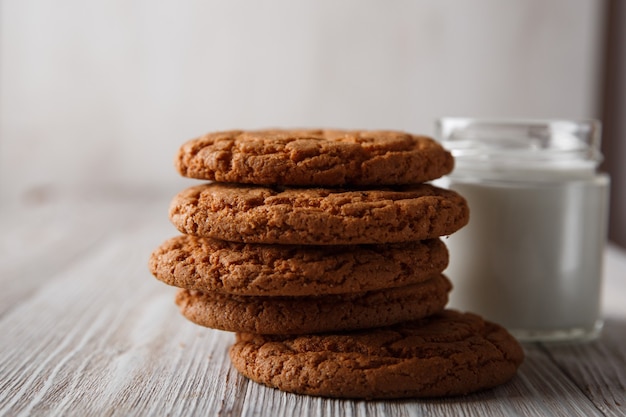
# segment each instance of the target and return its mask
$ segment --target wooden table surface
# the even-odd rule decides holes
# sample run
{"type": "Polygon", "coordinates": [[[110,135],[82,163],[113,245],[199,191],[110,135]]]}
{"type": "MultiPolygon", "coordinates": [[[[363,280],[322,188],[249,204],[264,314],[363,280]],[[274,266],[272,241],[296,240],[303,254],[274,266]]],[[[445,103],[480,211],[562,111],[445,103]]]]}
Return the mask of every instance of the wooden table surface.
{"type": "Polygon", "coordinates": [[[458,398],[402,401],[344,401],[288,394],[243,379],[230,365],[226,351],[233,339],[230,333],[201,328],[182,318],[173,302],[175,289],[155,280],[146,269],[149,253],[162,242],[178,233],[167,219],[168,199],[137,200],[108,199],[92,195],[76,201],[48,202],[2,208],[0,219],[0,405],[1,416],[265,416],[328,416],[332,415],[367,416],[546,416],[626,416],[626,252],[610,245],[606,252],[604,299],[606,325],[599,340],[582,344],[524,344],[527,357],[513,381],[492,390],[458,398]]]}

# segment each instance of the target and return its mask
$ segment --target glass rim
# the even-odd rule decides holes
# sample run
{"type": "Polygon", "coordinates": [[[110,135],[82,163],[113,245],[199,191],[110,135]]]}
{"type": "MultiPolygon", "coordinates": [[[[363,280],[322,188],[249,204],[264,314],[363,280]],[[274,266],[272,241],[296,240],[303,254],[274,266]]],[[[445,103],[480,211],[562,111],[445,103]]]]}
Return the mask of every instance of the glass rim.
{"type": "Polygon", "coordinates": [[[490,125],[497,127],[542,126],[551,126],[555,127],[574,126],[589,126],[594,129],[601,129],[601,120],[593,118],[577,119],[555,118],[511,118],[467,117],[443,116],[436,119],[436,124],[448,124],[457,127],[464,127],[470,125],[490,125]]]}
{"type": "Polygon", "coordinates": [[[601,138],[601,122],[596,119],[521,119],[509,118],[503,119],[491,118],[441,117],[436,120],[435,128],[437,140],[456,157],[471,160],[497,159],[504,160],[514,159],[518,160],[531,159],[547,162],[560,160],[601,162],[603,158],[600,150],[601,138]]]}

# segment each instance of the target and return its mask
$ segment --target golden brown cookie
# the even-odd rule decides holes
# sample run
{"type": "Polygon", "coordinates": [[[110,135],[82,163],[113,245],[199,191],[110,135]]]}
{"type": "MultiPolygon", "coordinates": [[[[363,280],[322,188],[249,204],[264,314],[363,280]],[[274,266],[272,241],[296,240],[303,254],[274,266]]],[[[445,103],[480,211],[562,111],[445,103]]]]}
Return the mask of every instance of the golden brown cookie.
{"type": "Polygon", "coordinates": [[[360,186],[413,184],[433,180],[450,172],[453,168],[453,159],[450,153],[431,138],[393,131],[293,130],[275,129],[258,131],[232,131],[211,133],[189,141],[181,147],[175,161],[178,172],[187,177],[225,182],[267,185],[326,186],[360,186]]]}
{"type": "Polygon", "coordinates": [[[149,264],[151,272],[161,281],[177,287],[201,291],[216,291],[230,294],[264,296],[300,296],[362,292],[406,285],[423,281],[444,270],[448,263],[448,254],[446,246],[440,239],[383,245],[358,245],[324,246],[246,244],[185,235],[180,235],[166,241],[152,253],[149,264]]]}
{"type": "Polygon", "coordinates": [[[524,358],[524,353],[518,342],[503,328],[472,314],[446,310],[438,314],[424,319],[383,328],[354,332],[296,336],[274,336],[251,334],[238,334],[236,343],[230,349],[231,361],[237,370],[254,381],[289,392],[328,397],[377,399],[392,398],[449,396],[464,394],[497,386],[511,379],[524,358]]]}
{"type": "Polygon", "coordinates": [[[383,326],[424,317],[442,310],[447,302],[451,285],[448,279],[442,275],[436,275],[427,281],[402,287],[354,294],[330,295],[314,297],[273,297],[239,296],[213,292],[202,293],[197,291],[180,289],[176,297],[176,301],[184,317],[197,324],[212,328],[229,331],[268,334],[299,334],[358,329],[383,326]]]}
{"type": "Polygon", "coordinates": [[[469,210],[465,199],[455,192],[425,184],[389,189],[357,191],[353,190],[268,187],[232,184],[210,183],[192,187],[182,191],[172,201],[169,212],[171,221],[182,233],[230,241],[251,243],[328,245],[389,243],[423,240],[451,234],[466,224],[469,219],[469,210]]]}

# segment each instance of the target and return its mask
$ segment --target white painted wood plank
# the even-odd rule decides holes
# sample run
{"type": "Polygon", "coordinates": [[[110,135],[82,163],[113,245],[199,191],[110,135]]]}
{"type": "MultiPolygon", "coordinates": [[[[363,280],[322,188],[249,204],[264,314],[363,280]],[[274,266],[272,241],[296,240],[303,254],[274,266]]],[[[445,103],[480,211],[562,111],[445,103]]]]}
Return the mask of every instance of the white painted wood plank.
{"type": "MultiPolygon", "coordinates": [[[[148,206],[144,203],[120,201],[115,203],[99,204],[78,203],[35,206],[28,206],[19,210],[3,211],[0,217],[0,257],[0,284],[3,289],[0,293],[0,317],[9,309],[43,285],[52,277],[62,272],[68,264],[79,261],[98,245],[102,243],[105,236],[117,230],[126,230],[140,218],[145,222],[155,219],[156,210],[145,210],[148,206]],[[147,219],[143,211],[149,215],[147,219]]],[[[168,226],[165,207],[161,211],[165,221],[159,223],[168,226]]]]}
{"type": "Polygon", "coordinates": [[[34,291],[50,277],[60,272],[66,265],[87,252],[102,238],[103,232],[102,228],[94,230],[89,233],[82,233],[87,223],[82,222],[82,216],[70,221],[63,219],[61,214],[51,209],[31,210],[25,215],[30,221],[19,220],[21,224],[2,224],[4,232],[0,240],[0,252],[2,256],[0,262],[0,284],[4,290],[0,294],[0,316],[34,291]]]}
{"type": "Polygon", "coordinates": [[[591,343],[546,345],[545,348],[551,358],[557,365],[578,387],[584,395],[590,399],[597,408],[607,416],[626,416],[626,319],[609,318],[606,323],[600,339],[591,343]]]}
{"type": "MultiPolygon", "coordinates": [[[[155,291],[164,292],[165,288],[150,277],[146,266],[149,249],[145,243],[153,234],[148,227],[139,233],[131,229],[130,233],[111,240],[96,252],[73,263],[71,267],[42,281],[36,292],[7,314],[0,323],[2,331],[2,351],[6,352],[2,359],[3,393],[9,393],[7,402],[3,394],[0,409],[11,414],[20,409],[27,415],[39,406],[64,405],[58,401],[66,394],[85,394],[84,386],[103,390],[108,375],[115,382],[118,375],[105,373],[109,369],[100,367],[114,359],[123,363],[128,356],[121,354],[127,351],[139,358],[145,357],[146,352],[159,352],[155,346],[149,350],[151,338],[160,343],[163,336],[159,320],[166,318],[177,319],[170,292],[166,298],[167,307],[153,308],[155,291]],[[136,333],[128,333],[128,325],[141,319],[153,327],[139,326],[136,333]],[[118,335],[110,344],[103,342],[102,335],[118,335]],[[119,340],[119,334],[128,336],[145,335],[144,339],[127,338],[119,340]],[[75,370],[90,370],[86,375],[94,375],[94,380],[82,379],[85,374],[75,370]],[[107,352],[110,356],[109,360],[102,362],[97,359],[107,352]],[[157,314],[170,310],[170,314],[157,314]],[[81,388],[74,391],[70,387],[81,388]]],[[[116,386],[123,393],[124,386],[118,379],[116,386]]],[[[142,373],[138,373],[140,379],[146,376],[142,373]]],[[[74,402],[84,399],[80,395],[74,402]]]]}

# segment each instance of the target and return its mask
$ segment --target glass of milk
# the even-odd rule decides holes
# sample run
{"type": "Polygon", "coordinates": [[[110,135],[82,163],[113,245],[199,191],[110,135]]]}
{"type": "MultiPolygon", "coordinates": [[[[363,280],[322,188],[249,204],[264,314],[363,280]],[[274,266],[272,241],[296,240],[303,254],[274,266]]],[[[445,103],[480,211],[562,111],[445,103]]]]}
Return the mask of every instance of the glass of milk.
{"type": "Polygon", "coordinates": [[[475,312],[506,327],[520,340],[533,341],[589,340],[597,337],[602,327],[601,306],[602,258],[607,234],[609,177],[596,171],[602,157],[600,152],[601,126],[598,121],[536,120],[487,120],[456,118],[444,118],[437,121],[437,138],[455,157],[455,170],[437,184],[456,190],[467,199],[470,209],[470,224],[446,240],[450,253],[450,264],[445,273],[454,284],[449,307],[475,312]]]}

